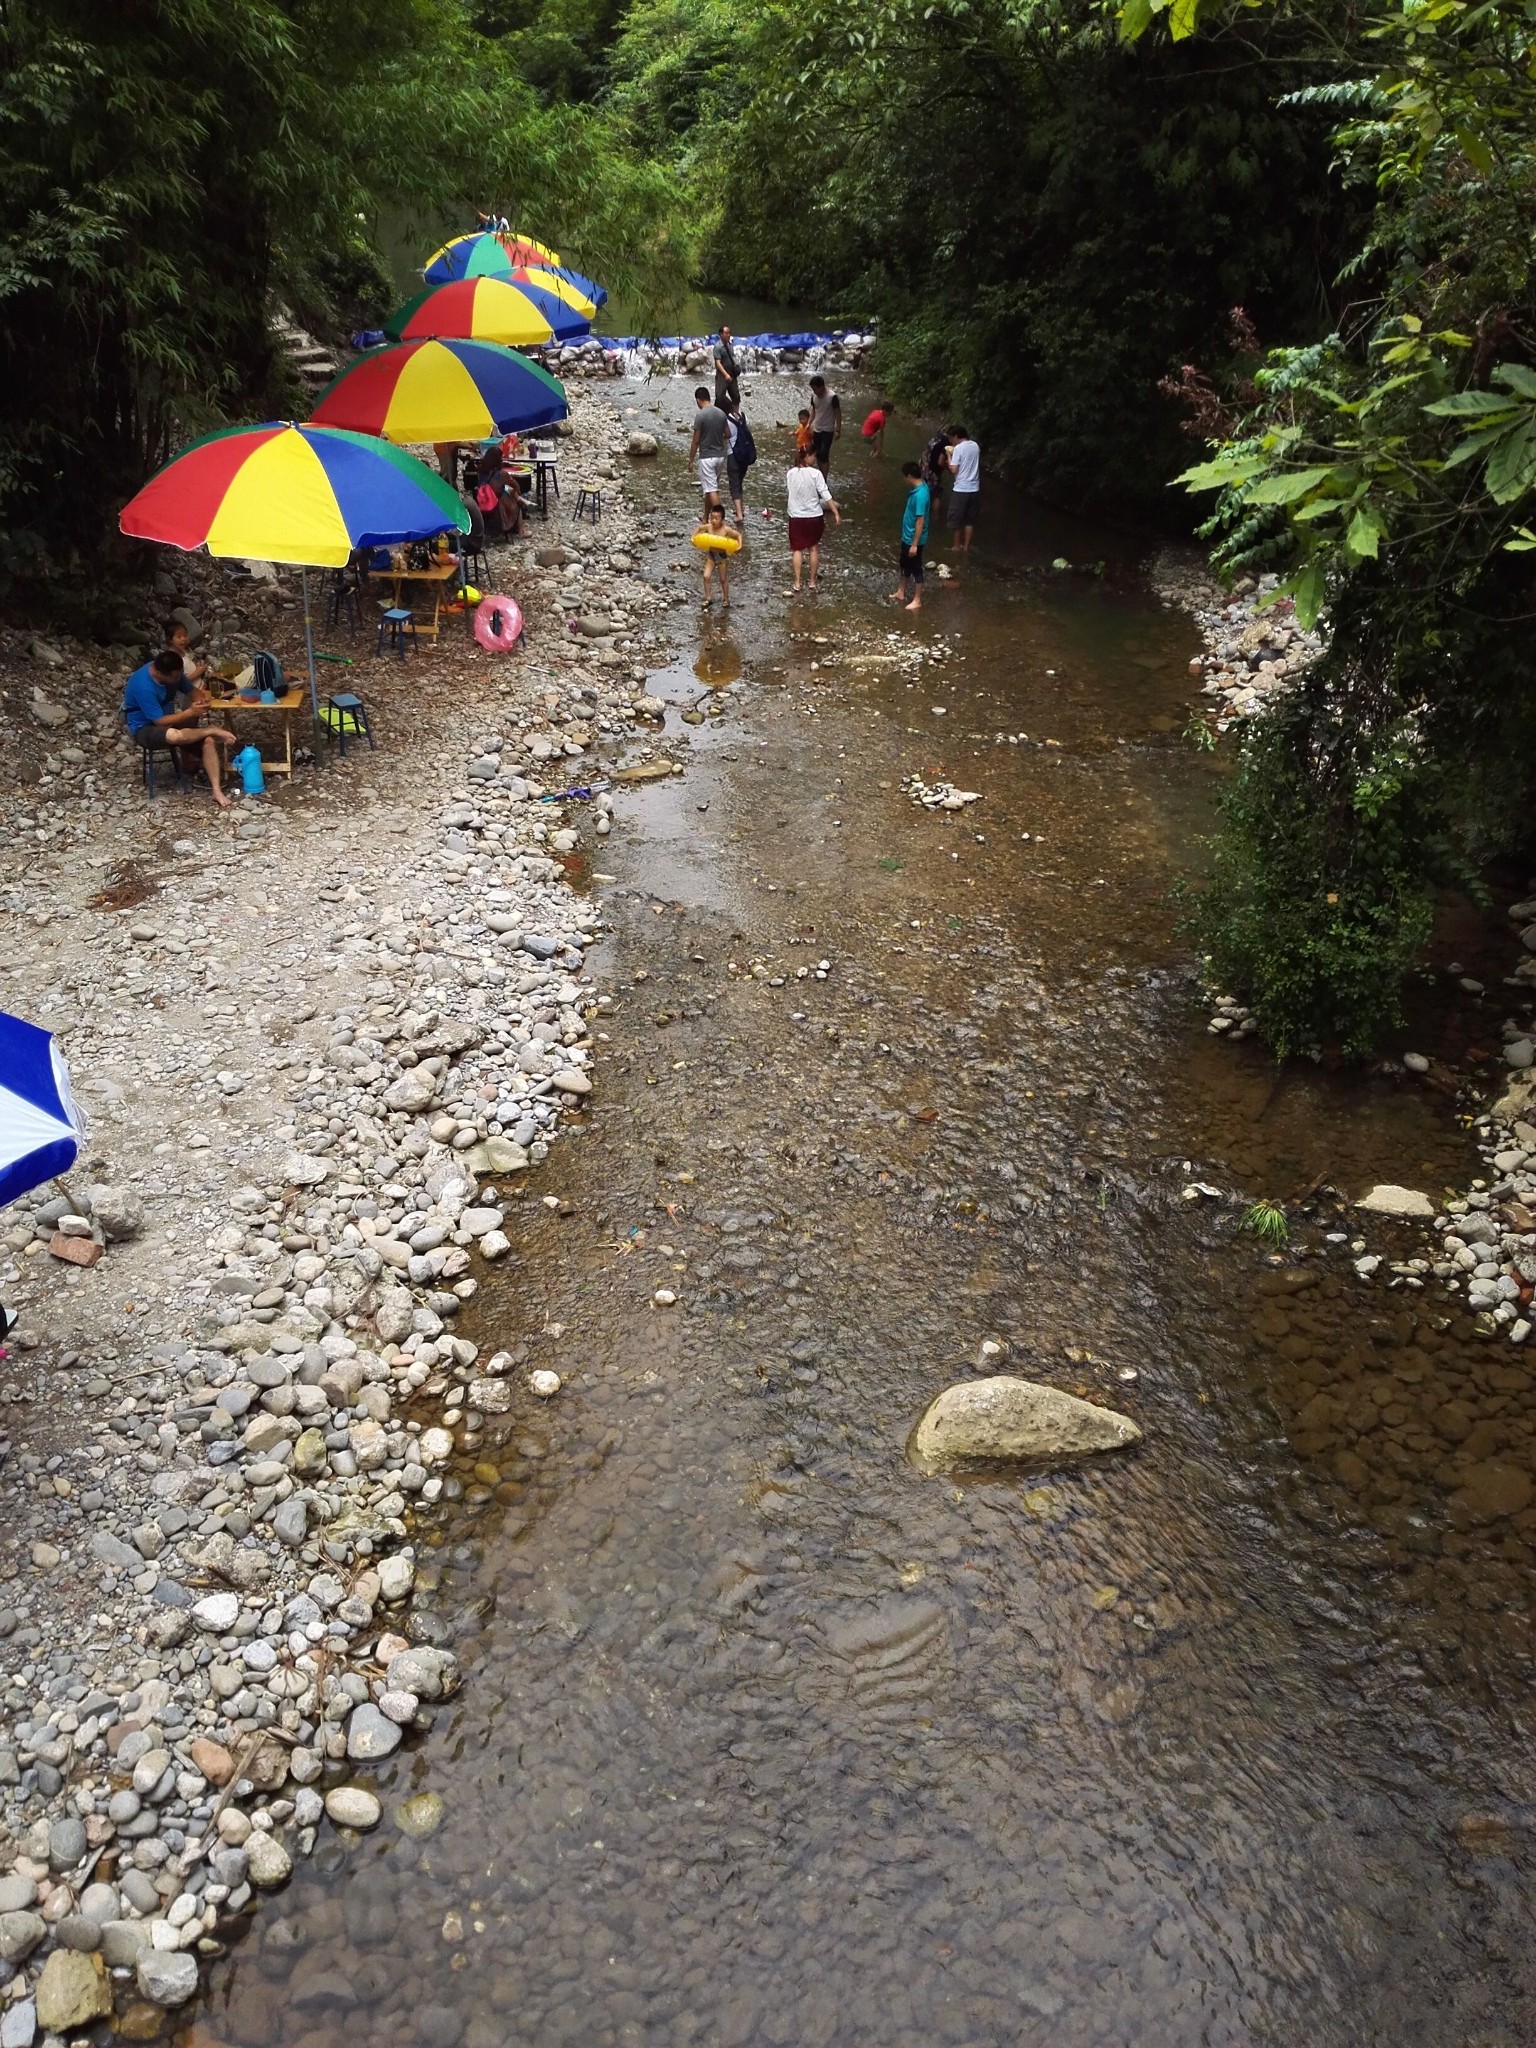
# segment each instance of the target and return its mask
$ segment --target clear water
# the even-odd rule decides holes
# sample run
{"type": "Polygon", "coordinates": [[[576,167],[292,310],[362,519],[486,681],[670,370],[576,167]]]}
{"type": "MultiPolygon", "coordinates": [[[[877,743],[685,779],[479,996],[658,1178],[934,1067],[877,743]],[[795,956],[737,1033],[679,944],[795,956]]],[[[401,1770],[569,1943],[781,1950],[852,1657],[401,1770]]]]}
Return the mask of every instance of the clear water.
{"type": "MultiPolygon", "coordinates": [[[[1316,1071],[1287,1074],[1207,1038],[1166,893],[1207,827],[1218,768],[1183,743],[1193,630],[1145,594],[1127,546],[987,489],[975,562],[911,620],[888,609],[904,455],[920,436],[898,422],[881,465],[845,438],[833,478],[845,510],[816,603],[786,601],[779,475],[795,387],[773,380],[748,397],[764,456],[730,622],[680,611],[686,645],[660,682],[687,778],[624,796],[622,830],[595,852],[615,930],[602,967],[618,995],[593,1106],[513,1215],[514,1255],[473,1332],[566,1375],[553,1406],[526,1399],[464,1456],[461,1498],[431,1527],[414,1631],[455,1643],[469,1680],[429,1733],[376,1773],[387,1822],[359,1843],[330,1842],[222,1965],[189,2039],[259,2048],[657,2044],[994,2048],[1517,2045],[1536,2038],[1530,1866],[1529,1533],[1521,1518],[1479,1523],[1455,1505],[1453,1406],[1506,1462],[1531,1464],[1530,1374],[1409,1296],[1364,1288],[1336,1257],[1273,1264],[1234,1231],[1235,1207],[1181,1201],[1189,1172],[1247,1196],[1465,1177],[1470,1160],[1440,1099],[1316,1071]],[[1124,1406],[1148,1431],[1137,1454],[1090,1470],[924,1478],[902,1456],[911,1424],[991,1336],[1019,1370],[1124,1406]],[[899,788],[913,770],[984,793],[958,817],[920,813],[899,788]],[[447,1802],[441,1830],[413,1842],[391,1816],[423,1788],[447,1802]],[[943,636],[954,655],[915,678],[891,652],[943,636]]],[[[667,437],[653,480],[658,561],[697,585],[677,383],[613,395],[667,437]]]]}

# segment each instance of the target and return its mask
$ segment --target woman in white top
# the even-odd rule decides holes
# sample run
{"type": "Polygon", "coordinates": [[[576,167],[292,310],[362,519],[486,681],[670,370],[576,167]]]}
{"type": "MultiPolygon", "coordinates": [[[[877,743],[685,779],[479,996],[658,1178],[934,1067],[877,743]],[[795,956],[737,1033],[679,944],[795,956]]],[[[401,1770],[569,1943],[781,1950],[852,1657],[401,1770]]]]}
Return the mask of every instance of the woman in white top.
{"type": "Polygon", "coordinates": [[[809,590],[817,593],[820,545],[825,529],[825,511],[830,510],[835,524],[840,524],[840,509],[831,495],[813,448],[798,451],[795,466],[786,472],[789,544],[792,555],[794,594],[801,591],[802,559],[808,553],[810,574],[809,590]]]}

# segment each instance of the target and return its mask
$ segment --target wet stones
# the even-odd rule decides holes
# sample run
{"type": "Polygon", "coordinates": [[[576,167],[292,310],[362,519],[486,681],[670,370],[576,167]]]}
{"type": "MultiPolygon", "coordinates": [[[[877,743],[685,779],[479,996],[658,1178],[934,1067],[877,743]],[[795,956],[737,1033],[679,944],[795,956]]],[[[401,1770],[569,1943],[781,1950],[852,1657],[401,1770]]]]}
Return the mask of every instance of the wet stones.
{"type": "Polygon", "coordinates": [[[180,2006],[192,1998],[198,1987],[198,1966],[194,1956],[184,1951],[150,1948],[142,1951],[136,1959],[136,1978],[141,1994],[155,2005],[165,2007],[180,2006]]]}
{"type": "Polygon", "coordinates": [[[250,1879],[253,1884],[264,1889],[275,1889],[286,1883],[293,1871],[293,1859],[286,1847],[267,1829],[253,1828],[244,1845],[250,1879]]]}
{"type": "Polygon", "coordinates": [[[1519,1514],[1528,1507],[1536,1493],[1536,1481],[1526,1468],[1496,1460],[1489,1460],[1472,1466],[1461,1475],[1461,1483],[1450,1497],[1450,1507],[1454,1517],[1463,1524],[1480,1524],[1519,1514]]]}
{"type": "Polygon", "coordinates": [[[324,1807],[327,1815],[335,1825],[361,1831],[369,1830],[377,1826],[381,1818],[382,1810],[379,1800],[364,1788],[355,1786],[340,1786],[325,1794],[324,1807]]]}
{"type": "Polygon", "coordinates": [[[1043,1384],[1007,1375],[960,1383],[943,1391],[920,1419],[909,1446],[914,1462],[931,1469],[966,1460],[1034,1461],[1091,1455],[1132,1446],[1143,1438],[1141,1429],[1128,1417],[1043,1384]]]}
{"type": "Polygon", "coordinates": [[[401,1553],[392,1553],[380,1561],[378,1572],[380,1584],[380,1598],[388,1603],[396,1603],[405,1599],[412,1590],[415,1574],[414,1559],[401,1553]]]}
{"type": "Polygon", "coordinates": [[[365,1702],[357,1706],[349,1718],[346,1739],[346,1754],[352,1761],[379,1761],[394,1753],[401,1741],[401,1729],[372,1702],[365,1702]]]}
{"type": "Polygon", "coordinates": [[[460,1678],[458,1660],[450,1650],[419,1646],[402,1651],[389,1660],[387,1682],[390,1691],[412,1693],[423,1699],[436,1700],[449,1697],[458,1689],[460,1678]]]}
{"type": "Polygon", "coordinates": [[[63,2033],[110,2015],[113,2003],[111,1981],[100,1955],[62,1947],[50,1953],[35,1990],[37,2021],[49,2033],[63,2033]]]}
{"type": "Polygon", "coordinates": [[[400,1805],[395,1814],[396,1822],[402,1832],[414,1839],[426,1839],[436,1832],[444,1817],[446,1805],[439,1794],[428,1792],[414,1795],[400,1805]]]}

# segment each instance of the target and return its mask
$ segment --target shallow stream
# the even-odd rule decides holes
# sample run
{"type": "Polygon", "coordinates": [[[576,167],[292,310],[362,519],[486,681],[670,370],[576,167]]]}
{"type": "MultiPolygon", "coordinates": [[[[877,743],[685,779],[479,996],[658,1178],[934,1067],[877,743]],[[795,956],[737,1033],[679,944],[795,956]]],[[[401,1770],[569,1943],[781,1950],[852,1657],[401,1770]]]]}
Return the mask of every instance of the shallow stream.
{"type": "Polygon", "coordinates": [[[391,1818],[353,1846],[331,1839],[224,1965],[189,2039],[259,2048],[528,2048],[1171,2044],[1523,2044],[1536,2037],[1527,1527],[1459,1506],[1442,1470],[1461,1443],[1529,1470],[1536,1405],[1511,1348],[1477,1345],[1424,1299],[1356,1282],[1329,1208],[1279,1265],[1234,1230],[1239,1205],[1182,1199],[1192,1177],[1248,1198],[1392,1179],[1439,1189],[1473,1168],[1442,1097],[1268,1064],[1209,1038],[1166,894],[1207,828],[1219,769],[1186,742],[1193,628],[1145,592],[1131,547],[986,490],[974,561],[911,619],[890,609],[905,428],[873,464],[849,432],[832,477],[848,521],[831,540],[820,599],[789,603],[779,483],[797,387],[765,379],[749,401],[762,453],[731,617],[699,621],[683,383],[613,390],[667,445],[649,472],[660,563],[689,580],[680,657],[656,682],[686,776],[626,794],[594,882],[616,927],[599,967],[615,993],[593,1106],[513,1212],[514,1258],[471,1334],[566,1375],[562,1396],[491,1422],[425,1558],[412,1631],[454,1643],[466,1688],[377,1778],[391,1818]],[[1017,1369],[1124,1407],[1148,1432],[1138,1453],[1082,1472],[924,1478],[902,1456],[916,1416],[992,1337],[1017,1369]],[[913,771],[983,792],[960,814],[926,814],[900,788],[913,771]],[[422,1790],[445,1802],[441,1827],[413,1840],[392,1815],[422,1790]]]}

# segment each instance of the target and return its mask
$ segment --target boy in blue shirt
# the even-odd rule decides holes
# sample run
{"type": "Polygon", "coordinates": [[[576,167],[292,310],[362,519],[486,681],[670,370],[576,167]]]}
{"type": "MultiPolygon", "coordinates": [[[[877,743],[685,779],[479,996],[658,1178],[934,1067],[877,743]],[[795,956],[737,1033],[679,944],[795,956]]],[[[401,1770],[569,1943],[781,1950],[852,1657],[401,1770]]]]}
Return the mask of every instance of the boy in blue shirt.
{"type": "Polygon", "coordinates": [[[176,697],[187,681],[182,654],[170,649],[160,652],[129,677],[124,690],[123,709],[129,734],[143,747],[162,745],[178,748],[178,759],[185,760],[193,747],[201,748],[202,764],[218,807],[228,807],[229,801],[222,791],[218,742],[238,744],[235,735],[218,727],[199,727],[197,722],[209,709],[209,698],[203,689],[194,687],[187,707],[176,709],[176,697]]]}
{"type": "Polygon", "coordinates": [[[929,529],[931,498],[930,486],[923,480],[918,462],[910,461],[903,464],[902,472],[908,491],[903,517],[900,556],[900,587],[892,595],[893,601],[904,602],[909,611],[921,610],[923,574],[922,548],[929,529]]]}

